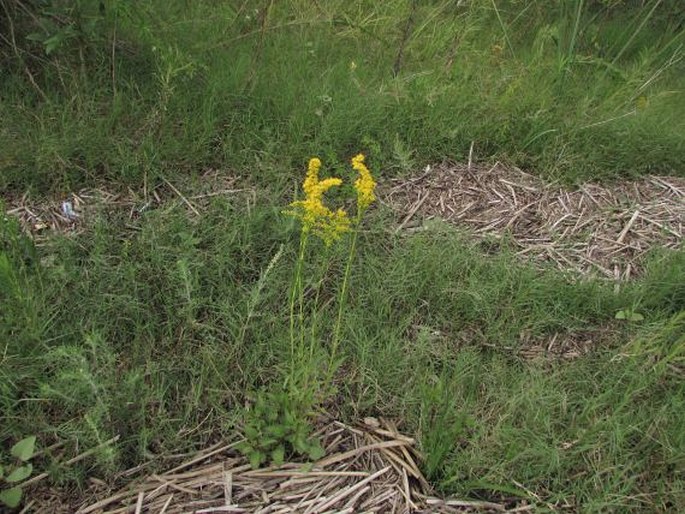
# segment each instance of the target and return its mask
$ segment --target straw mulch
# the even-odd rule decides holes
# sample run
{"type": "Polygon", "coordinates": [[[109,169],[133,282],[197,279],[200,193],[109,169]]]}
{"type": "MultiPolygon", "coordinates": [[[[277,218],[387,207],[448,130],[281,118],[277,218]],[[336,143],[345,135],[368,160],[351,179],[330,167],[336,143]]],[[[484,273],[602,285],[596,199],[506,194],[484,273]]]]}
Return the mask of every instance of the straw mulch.
{"type": "MultiPolygon", "coordinates": [[[[408,179],[391,179],[380,186],[380,200],[396,212],[399,221],[398,232],[421,230],[425,220],[440,219],[466,229],[479,238],[507,238],[522,258],[540,265],[552,264],[560,269],[579,275],[597,275],[620,282],[634,277],[641,272],[646,254],[655,247],[677,248],[682,244],[685,221],[685,178],[656,176],[604,185],[588,183],[571,190],[547,183],[516,168],[506,167],[498,163],[490,167],[474,164],[442,163],[408,179]]],[[[163,206],[176,205],[185,209],[191,217],[199,217],[210,199],[217,196],[240,197],[249,210],[257,201],[255,188],[238,184],[238,179],[210,169],[200,180],[201,189],[184,193],[184,186],[164,180],[153,188],[134,191],[111,192],[105,189],[87,189],[56,199],[35,199],[25,196],[8,200],[7,212],[19,218],[24,228],[39,245],[55,232],[77,233],[86,229],[99,213],[114,214],[130,229],[139,230],[138,219],[148,211],[163,206]],[[75,216],[67,216],[62,209],[62,201],[71,202],[75,216]]]]}
{"type": "Polygon", "coordinates": [[[150,211],[163,207],[183,207],[191,217],[200,217],[203,210],[212,199],[218,197],[240,197],[249,210],[256,202],[256,191],[252,187],[240,184],[237,177],[228,176],[216,170],[209,170],[201,176],[200,187],[195,186],[192,193],[186,193],[183,185],[172,183],[165,179],[154,187],[143,187],[141,191],[125,190],[115,191],[105,188],[87,188],[56,198],[33,198],[27,194],[7,200],[7,213],[19,219],[24,230],[32,236],[36,244],[40,245],[49,239],[54,233],[75,234],[83,232],[101,215],[114,216],[128,229],[139,230],[139,219],[150,211]],[[63,202],[70,202],[73,213],[64,213],[63,202]]]}
{"type": "Polygon", "coordinates": [[[397,214],[400,222],[398,230],[415,230],[426,220],[436,218],[467,229],[478,237],[502,238],[507,236],[521,257],[536,263],[553,263],[556,267],[582,275],[593,274],[620,281],[635,277],[642,269],[643,257],[654,247],[678,248],[682,243],[685,220],[685,178],[652,176],[637,180],[603,185],[586,183],[575,189],[568,189],[545,182],[516,168],[505,167],[498,163],[489,167],[479,165],[442,163],[408,179],[393,179],[384,184],[380,196],[397,214]]]}
{"type": "MultiPolygon", "coordinates": [[[[430,495],[431,488],[422,475],[417,464],[419,456],[413,439],[400,434],[391,422],[368,417],[363,424],[353,427],[335,421],[327,423],[317,434],[326,449],[326,457],[312,464],[288,463],[282,466],[253,470],[244,457],[235,451],[235,444],[213,446],[165,472],[139,478],[120,491],[108,491],[96,500],[75,508],[77,514],[100,514],[153,513],[157,514],[264,513],[399,513],[422,512],[429,513],[506,512],[505,506],[498,503],[439,499],[430,495]]],[[[50,506],[33,511],[43,513],[54,512],[50,506]]]]}

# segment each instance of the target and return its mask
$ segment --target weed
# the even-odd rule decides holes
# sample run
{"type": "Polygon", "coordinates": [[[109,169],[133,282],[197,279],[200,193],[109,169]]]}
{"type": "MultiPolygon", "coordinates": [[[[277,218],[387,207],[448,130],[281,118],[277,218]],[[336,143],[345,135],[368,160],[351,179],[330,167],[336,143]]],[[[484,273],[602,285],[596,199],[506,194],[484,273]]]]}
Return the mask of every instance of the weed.
{"type": "Polygon", "coordinates": [[[8,467],[6,458],[1,459],[5,464],[0,463],[0,479],[10,486],[0,491],[0,503],[10,508],[15,508],[20,504],[23,491],[20,483],[24,481],[31,475],[33,468],[29,460],[33,457],[34,453],[36,438],[35,436],[29,436],[16,443],[10,450],[10,455],[21,464],[8,467]]]}
{"type": "MultiPolygon", "coordinates": [[[[247,441],[240,448],[249,458],[254,468],[268,460],[282,464],[286,452],[307,456],[312,459],[322,456],[323,450],[309,438],[310,421],[317,405],[326,399],[318,396],[330,394],[334,374],[339,363],[338,354],[341,327],[347,296],[349,279],[356,252],[357,237],[364,214],[374,201],[376,183],[365,163],[365,155],[359,154],[352,159],[352,167],[360,174],[354,184],[357,198],[356,215],[352,223],[344,209],[333,211],[324,204],[323,195],[331,188],[343,184],[340,178],[319,179],[321,161],[317,158],[310,159],[303,187],[305,199],[292,202],[285,214],[296,217],[301,221],[300,243],[291,289],[289,306],[290,362],[283,391],[258,393],[253,411],[248,412],[244,433],[247,441]],[[305,316],[304,283],[304,268],[310,237],[316,236],[321,239],[327,249],[351,230],[353,235],[337,300],[338,311],[330,337],[330,349],[326,362],[322,363],[324,337],[317,322],[322,307],[319,303],[322,281],[318,281],[314,300],[310,308],[309,319],[305,316]],[[316,372],[323,366],[324,373],[316,372]]],[[[263,285],[263,279],[274,264],[273,259],[258,282],[258,291],[263,285]]]]}
{"type": "Polygon", "coordinates": [[[243,432],[245,439],[237,448],[247,456],[252,467],[256,468],[268,461],[277,466],[282,464],[287,456],[304,456],[309,459],[316,460],[324,456],[324,450],[315,438],[311,438],[311,426],[310,421],[314,412],[310,411],[312,400],[299,405],[298,398],[294,398],[287,391],[267,392],[262,390],[258,392],[253,405],[247,413],[243,432]]]}

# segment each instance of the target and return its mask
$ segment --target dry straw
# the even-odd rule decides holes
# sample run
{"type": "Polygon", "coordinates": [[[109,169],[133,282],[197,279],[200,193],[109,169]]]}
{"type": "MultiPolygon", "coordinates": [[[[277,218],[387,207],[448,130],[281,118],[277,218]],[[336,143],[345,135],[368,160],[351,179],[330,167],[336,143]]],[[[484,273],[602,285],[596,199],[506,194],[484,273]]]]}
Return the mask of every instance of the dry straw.
{"type": "Polygon", "coordinates": [[[637,181],[627,181],[603,185],[588,182],[572,190],[546,183],[516,168],[508,168],[498,163],[491,167],[444,163],[412,178],[391,180],[381,187],[381,200],[395,210],[400,221],[399,230],[415,229],[417,224],[426,219],[438,218],[468,230],[479,237],[509,238],[520,257],[539,264],[551,263],[560,269],[581,275],[594,274],[620,282],[640,274],[644,256],[654,247],[677,248],[682,242],[685,219],[685,178],[650,176],[637,181]]]}
{"type": "MultiPolygon", "coordinates": [[[[392,422],[368,417],[363,423],[353,427],[336,421],[327,422],[318,432],[327,452],[324,458],[313,464],[287,463],[282,466],[253,470],[244,457],[235,451],[235,444],[215,445],[162,473],[153,474],[135,479],[123,489],[101,491],[96,499],[75,507],[76,514],[132,514],[137,513],[174,514],[246,513],[265,514],[301,513],[306,514],[371,512],[376,513],[432,512],[437,513],[464,512],[506,512],[505,506],[496,503],[440,499],[431,495],[431,489],[417,466],[420,458],[413,439],[399,433],[392,422]]],[[[62,511],[51,505],[33,511],[43,513],[62,511]]]]}

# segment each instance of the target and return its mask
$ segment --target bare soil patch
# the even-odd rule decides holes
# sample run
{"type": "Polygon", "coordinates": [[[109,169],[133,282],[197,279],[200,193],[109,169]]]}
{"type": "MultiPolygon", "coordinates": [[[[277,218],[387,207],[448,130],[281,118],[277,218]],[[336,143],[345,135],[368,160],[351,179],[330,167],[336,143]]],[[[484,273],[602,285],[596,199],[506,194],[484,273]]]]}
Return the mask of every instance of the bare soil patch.
{"type": "Polygon", "coordinates": [[[685,220],[685,179],[676,177],[652,176],[639,180],[607,184],[585,183],[574,189],[568,189],[553,183],[547,183],[517,168],[506,167],[497,162],[494,166],[442,163],[410,178],[394,179],[384,183],[379,197],[397,213],[400,229],[415,229],[422,221],[436,218],[466,229],[480,238],[509,238],[520,257],[538,263],[552,263],[560,269],[583,275],[593,274],[619,281],[630,279],[640,273],[645,255],[655,247],[678,248],[682,243],[685,220]]]}

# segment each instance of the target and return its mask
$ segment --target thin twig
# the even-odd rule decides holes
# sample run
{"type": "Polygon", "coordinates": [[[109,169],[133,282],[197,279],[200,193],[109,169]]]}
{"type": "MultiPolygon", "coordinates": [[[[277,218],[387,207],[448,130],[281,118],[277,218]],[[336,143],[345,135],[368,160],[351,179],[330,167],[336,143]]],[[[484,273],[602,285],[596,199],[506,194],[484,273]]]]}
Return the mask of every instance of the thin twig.
{"type": "Polygon", "coordinates": [[[416,213],[423,204],[426,201],[430,194],[430,192],[426,192],[424,195],[416,204],[407,215],[404,220],[400,224],[395,231],[395,233],[399,233],[404,227],[411,219],[416,213]]]}
{"type": "Polygon", "coordinates": [[[165,178],[163,176],[162,180],[171,188],[173,192],[177,194],[184,203],[198,216],[200,216],[199,212],[181,192],[172,184],[165,178]]]}

